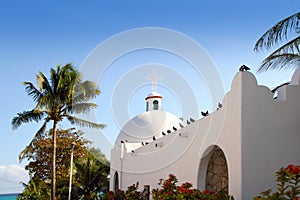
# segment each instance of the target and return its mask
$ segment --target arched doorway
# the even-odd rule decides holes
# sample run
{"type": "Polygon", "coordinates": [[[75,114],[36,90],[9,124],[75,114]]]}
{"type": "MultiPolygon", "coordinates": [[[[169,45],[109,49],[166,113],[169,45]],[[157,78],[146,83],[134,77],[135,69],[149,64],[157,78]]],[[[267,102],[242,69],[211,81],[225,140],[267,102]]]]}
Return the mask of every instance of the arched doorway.
{"type": "Polygon", "coordinates": [[[223,151],[218,147],[216,145],[212,150],[212,151],[208,156],[210,157],[208,161],[206,172],[205,183],[205,189],[216,192],[221,191],[228,192],[228,168],[226,158],[223,151]]]}
{"type": "Polygon", "coordinates": [[[118,172],[115,172],[113,182],[114,180],[113,184],[114,183],[113,187],[114,186],[113,190],[116,192],[119,188],[119,179],[118,172]]]}

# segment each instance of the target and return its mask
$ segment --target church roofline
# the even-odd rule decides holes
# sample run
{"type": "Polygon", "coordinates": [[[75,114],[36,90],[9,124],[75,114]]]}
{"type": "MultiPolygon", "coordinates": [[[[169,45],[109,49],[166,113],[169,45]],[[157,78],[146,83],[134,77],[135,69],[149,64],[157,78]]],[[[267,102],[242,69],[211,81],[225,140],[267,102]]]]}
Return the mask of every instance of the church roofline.
{"type": "Polygon", "coordinates": [[[144,99],[147,100],[153,98],[161,98],[162,100],[162,96],[149,96],[144,99]]]}

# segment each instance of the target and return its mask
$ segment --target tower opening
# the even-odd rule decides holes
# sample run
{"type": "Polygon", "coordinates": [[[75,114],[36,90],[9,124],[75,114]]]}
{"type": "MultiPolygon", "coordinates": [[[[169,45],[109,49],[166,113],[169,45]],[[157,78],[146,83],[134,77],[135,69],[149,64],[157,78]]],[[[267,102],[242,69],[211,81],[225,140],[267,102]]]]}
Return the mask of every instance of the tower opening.
{"type": "Polygon", "coordinates": [[[153,110],[158,110],[159,109],[158,102],[159,101],[155,100],[153,102],[153,110]]]}

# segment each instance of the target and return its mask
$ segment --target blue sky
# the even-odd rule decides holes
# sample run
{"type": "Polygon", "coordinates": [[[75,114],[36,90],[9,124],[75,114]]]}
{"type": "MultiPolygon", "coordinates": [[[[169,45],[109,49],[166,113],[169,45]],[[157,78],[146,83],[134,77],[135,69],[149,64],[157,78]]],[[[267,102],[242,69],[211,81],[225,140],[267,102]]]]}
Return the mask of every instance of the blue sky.
{"type": "MultiPolygon", "coordinates": [[[[280,20],[294,13],[299,11],[299,2],[295,0],[253,0],[201,1],[197,0],[189,1],[159,0],[149,1],[134,0],[126,1],[98,1],[94,0],[86,1],[39,1],[35,0],[21,1],[7,1],[0,1],[0,78],[2,87],[0,123],[1,130],[0,151],[0,194],[20,190],[18,182],[26,179],[22,169],[27,162],[19,164],[17,157],[20,151],[29,143],[39,126],[38,124],[22,125],[17,131],[12,131],[10,123],[14,115],[18,112],[33,108],[34,104],[26,94],[22,85],[22,81],[35,81],[34,76],[39,70],[47,74],[50,68],[60,64],[72,62],[78,69],[94,48],[105,40],[118,33],[132,29],[147,27],[157,27],[170,29],[182,33],[198,42],[208,54],[215,65],[222,80],[223,86],[226,92],[230,89],[231,81],[240,65],[247,64],[255,74],[259,83],[272,87],[279,83],[290,79],[292,71],[278,72],[256,73],[259,64],[268,52],[257,53],[252,50],[256,41],[267,29],[280,20]],[[19,175],[10,175],[14,173],[19,175]]],[[[212,109],[208,91],[202,78],[193,72],[186,63],[174,55],[159,51],[146,50],[122,56],[111,65],[99,82],[102,93],[95,101],[99,106],[96,111],[97,122],[106,124],[107,128],[101,132],[88,134],[89,138],[94,142],[94,146],[101,148],[109,156],[109,149],[123,124],[118,122],[118,117],[111,111],[117,109],[113,103],[114,92],[119,83],[126,74],[144,64],[155,63],[161,63],[169,68],[182,75],[196,93],[196,98],[200,109],[212,109]]],[[[136,86],[130,97],[118,101],[126,101],[128,116],[131,117],[145,110],[144,98],[151,90],[151,83],[145,77],[145,83],[136,86]]],[[[167,83],[159,84],[158,90],[164,97],[164,109],[179,116],[183,114],[181,101],[175,91],[170,89],[167,83]]]]}

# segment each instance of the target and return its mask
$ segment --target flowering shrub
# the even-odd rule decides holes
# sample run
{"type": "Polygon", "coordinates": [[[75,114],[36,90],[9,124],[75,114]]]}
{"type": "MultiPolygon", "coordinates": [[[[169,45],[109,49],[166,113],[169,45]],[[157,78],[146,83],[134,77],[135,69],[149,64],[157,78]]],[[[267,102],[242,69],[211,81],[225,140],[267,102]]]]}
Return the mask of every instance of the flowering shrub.
{"type": "MultiPolygon", "coordinates": [[[[197,189],[193,189],[192,184],[187,182],[181,184],[181,186],[177,186],[178,180],[173,174],[169,174],[169,178],[165,180],[161,179],[159,180],[159,184],[161,187],[161,189],[152,189],[152,198],[155,200],[192,200],[190,199],[199,200],[233,200],[233,197],[228,195],[226,192],[217,192],[215,193],[207,190],[201,191],[197,189]]],[[[147,199],[145,191],[138,191],[138,183],[128,187],[128,191],[119,190],[115,192],[110,191],[109,193],[105,194],[101,197],[101,200],[142,200],[147,199]]]]}
{"type": "Polygon", "coordinates": [[[178,179],[173,174],[169,174],[169,178],[165,180],[161,179],[160,179],[158,184],[161,186],[161,189],[153,189],[152,192],[152,196],[154,200],[166,200],[170,199],[175,200],[173,199],[180,200],[188,200],[192,199],[203,200],[233,200],[233,197],[228,195],[224,192],[218,192],[214,193],[210,191],[207,190],[201,191],[197,189],[193,189],[193,188],[192,184],[187,182],[182,184],[181,186],[177,186],[178,179]]]}
{"type": "Polygon", "coordinates": [[[282,168],[277,171],[276,174],[277,180],[276,178],[277,184],[277,191],[274,192],[270,189],[260,193],[261,195],[254,198],[254,200],[298,200],[300,195],[300,166],[296,166],[291,164],[286,167],[287,168],[282,168]]]}
{"type": "Polygon", "coordinates": [[[128,187],[128,189],[125,193],[123,190],[119,190],[115,192],[111,191],[109,193],[105,194],[102,195],[101,200],[141,200],[145,199],[145,196],[144,191],[139,191],[137,190],[138,186],[138,182],[137,184],[134,184],[128,187]]]}

